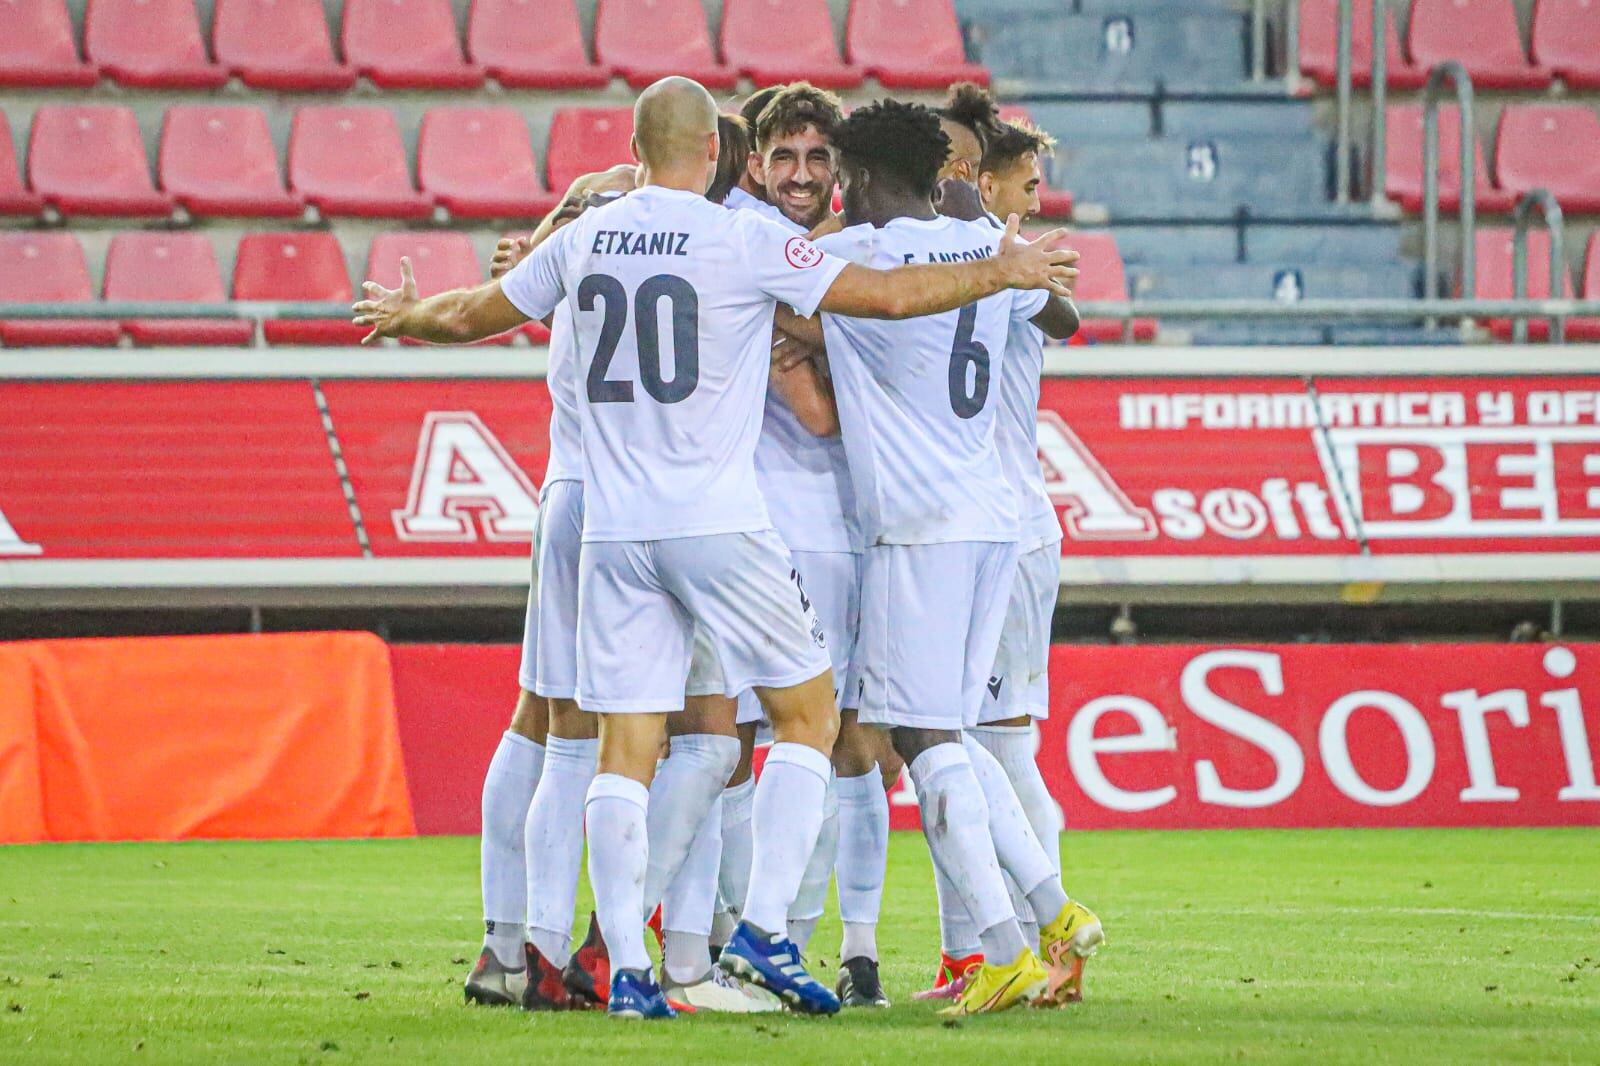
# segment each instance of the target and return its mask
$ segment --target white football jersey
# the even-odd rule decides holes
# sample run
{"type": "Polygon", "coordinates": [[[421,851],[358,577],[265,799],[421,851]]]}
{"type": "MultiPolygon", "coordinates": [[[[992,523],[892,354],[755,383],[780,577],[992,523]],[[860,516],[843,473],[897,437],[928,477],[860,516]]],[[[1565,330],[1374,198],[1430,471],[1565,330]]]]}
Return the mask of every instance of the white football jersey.
{"type": "Polygon", "coordinates": [[[996,433],[996,443],[1007,478],[1018,498],[1021,550],[1025,553],[1047,544],[1058,543],[1064,538],[1059,518],[1047,492],[1043,470],[1039,460],[1037,436],[1044,334],[1028,320],[1011,320],[1000,377],[1000,408],[996,433]]]}
{"type": "MultiPolygon", "coordinates": [[[[999,385],[1010,323],[1034,317],[1048,299],[1045,292],[1007,290],[956,310],[902,321],[866,320],[823,314],[824,329],[861,532],[867,544],[923,544],[962,541],[1016,541],[1019,536],[1017,497],[1005,476],[995,442],[999,385]]],[[[930,220],[898,218],[881,228],[855,226],[817,242],[824,251],[873,268],[979,259],[995,255],[1001,235],[983,223],[941,217],[930,220]]]]}
{"type": "MultiPolygon", "coordinates": [[[[854,507],[845,452],[840,437],[819,438],[804,427],[786,403],[769,388],[755,458],[757,479],[774,525],[791,550],[813,552],[847,552],[854,549],[850,523],[854,507]]],[[[739,210],[752,210],[766,217],[773,211],[779,224],[798,235],[807,232],[772,206],[736,189],[741,199],[736,206],[732,194],[724,204],[739,210]]]]}
{"type": "Polygon", "coordinates": [[[550,446],[544,484],[565,480],[583,480],[583,459],[578,407],[575,332],[570,306],[564,301],[553,311],[547,357],[546,381],[551,395],[550,446]]]}
{"type": "Polygon", "coordinates": [[[755,481],[753,458],[768,377],[773,314],[776,300],[811,314],[846,263],[751,212],[731,212],[695,193],[649,185],[605,206],[590,210],[545,241],[501,280],[506,297],[529,318],[542,318],[564,299],[571,300],[577,339],[577,391],[585,482],[585,541],[640,541],[763,530],[773,525],[755,481]]]}
{"type": "Polygon", "coordinates": [[[791,229],[801,232],[782,212],[778,207],[749,193],[736,185],[730,190],[723,202],[724,207],[736,210],[749,210],[791,229]]]}

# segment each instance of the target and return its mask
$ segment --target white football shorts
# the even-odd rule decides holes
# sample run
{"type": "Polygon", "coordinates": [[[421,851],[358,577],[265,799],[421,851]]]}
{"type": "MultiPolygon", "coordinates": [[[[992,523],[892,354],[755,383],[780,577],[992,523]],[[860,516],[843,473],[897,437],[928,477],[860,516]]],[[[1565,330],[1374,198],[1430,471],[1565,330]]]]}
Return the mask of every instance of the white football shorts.
{"type": "Polygon", "coordinates": [[[828,672],[830,665],[821,623],[803,595],[788,550],[775,530],[633,542],[589,542],[580,556],[578,664],[580,703],[585,709],[603,713],[655,713],[681,710],[698,625],[702,630],[722,674],[723,691],[731,696],[752,687],[789,687],[828,672]]]}
{"type": "Polygon", "coordinates": [[[978,724],[990,671],[994,664],[1016,567],[1017,547],[1014,543],[956,542],[921,545],[875,545],[864,554],[859,633],[855,651],[860,676],[858,696],[859,721],[866,724],[955,731],[978,724]]]}
{"type": "Polygon", "coordinates": [[[987,683],[979,725],[1024,716],[1044,721],[1049,714],[1048,677],[1051,624],[1059,590],[1061,558],[1059,542],[1053,542],[1022,555],[1018,560],[994,666],[987,683]]]}
{"type": "MultiPolygon", "coordinates": [[[[854,691],[849,684],[859,613],[860,577],[860,555],[855,553],[791,551],[791,557],[804,592],[821,623],[833,672],[835,695],[841,708],[851,708],[853,704],[845,700],[846,694],[854,691]]],[[[747,690],[740,693],[737,720],[740,724],[757,723],[765,720],[764,710],[754,692],[747,690]]]]}

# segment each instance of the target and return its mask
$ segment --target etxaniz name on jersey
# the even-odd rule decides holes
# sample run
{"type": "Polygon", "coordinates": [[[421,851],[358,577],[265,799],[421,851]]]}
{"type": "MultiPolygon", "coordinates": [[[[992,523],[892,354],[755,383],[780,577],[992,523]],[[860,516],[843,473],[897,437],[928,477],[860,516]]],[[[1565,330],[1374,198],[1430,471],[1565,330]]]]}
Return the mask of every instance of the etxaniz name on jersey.
{"type": "Polygon", "coordinates": [[[689,233],[677,232],[636,233],[627,231],[599,230],[595,235],[592,252],[596,254],[627,255],[664,255],[685,256],[689,233]]]}

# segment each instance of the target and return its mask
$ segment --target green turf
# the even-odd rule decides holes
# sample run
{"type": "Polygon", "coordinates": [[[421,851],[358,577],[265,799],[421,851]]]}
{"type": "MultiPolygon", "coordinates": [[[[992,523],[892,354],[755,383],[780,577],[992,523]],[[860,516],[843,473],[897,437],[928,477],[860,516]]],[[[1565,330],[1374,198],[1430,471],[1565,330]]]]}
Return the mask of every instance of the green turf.
{"type": "MultiPolygon", "coordinates": [[[[1026,1011],[948,1025],[909,995],[928,978],[937,943],[928,864],[920,838],[897,834],[892,850],[882,943],[892,1011],[825,1020],[692,1017],[671,1024],[627,1025],[593,1015],[535,1016],[462,1006],[459,982],[477,946],[476,841],[0,847],[0,1062],[442,1062],[468,1064],[587,1062],[602,1066],[687,1062],[1005,1064],[1115,1061],[1600,1062],[1600,832],[1507,830],[1080,834],[1068,837],[1069,887],[1101,913],[1110,945],[1088,968],[1088,1002],[1059,1012],[1026,1011]]],[[[814,942],[817,967],[833,974],[838,929],[830,916],[814,942]]]]}

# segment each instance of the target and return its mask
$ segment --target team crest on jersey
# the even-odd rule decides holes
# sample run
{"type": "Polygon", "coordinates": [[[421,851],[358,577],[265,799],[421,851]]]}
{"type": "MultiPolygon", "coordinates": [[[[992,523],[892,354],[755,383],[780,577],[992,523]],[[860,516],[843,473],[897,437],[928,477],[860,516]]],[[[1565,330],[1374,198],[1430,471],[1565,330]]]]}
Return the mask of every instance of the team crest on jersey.
{"type": "Polygon", "coordinates": [[[803,237],[796,236],[789,239],[785,246],[785,256],[790,265],[798,269],[805,269],[821,264],[823,254],[820,249],[803,237]]]}

